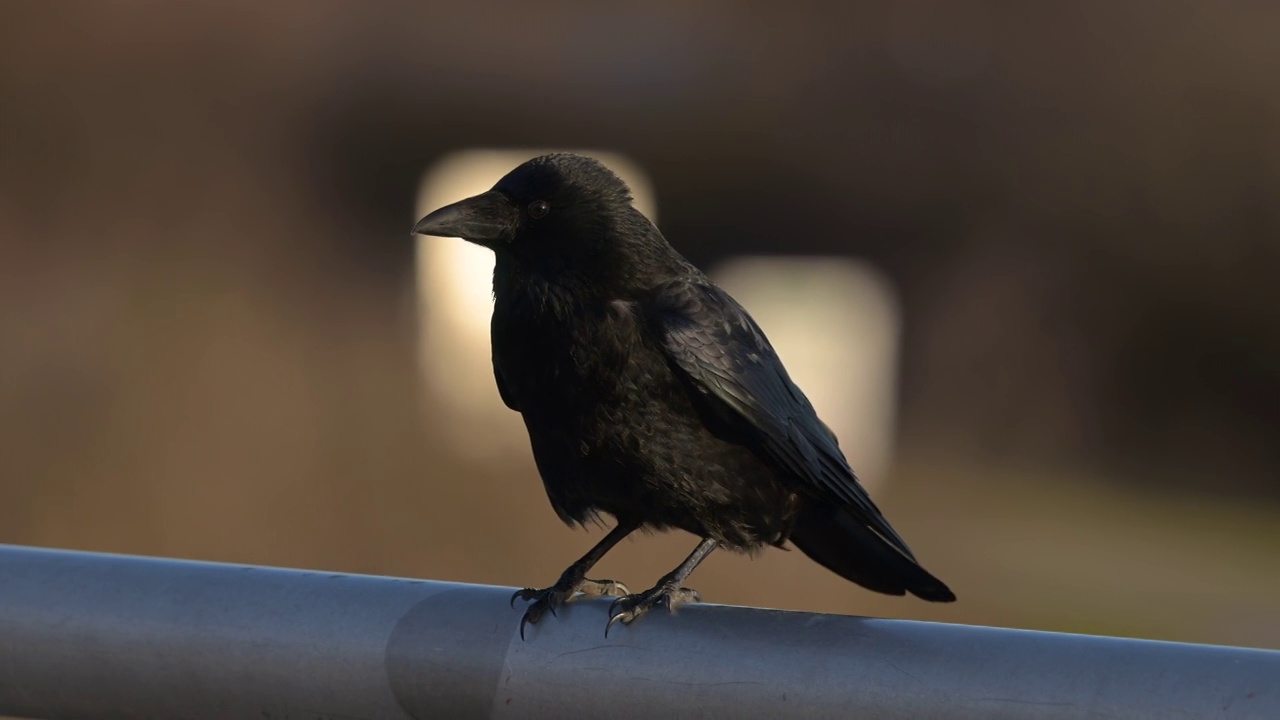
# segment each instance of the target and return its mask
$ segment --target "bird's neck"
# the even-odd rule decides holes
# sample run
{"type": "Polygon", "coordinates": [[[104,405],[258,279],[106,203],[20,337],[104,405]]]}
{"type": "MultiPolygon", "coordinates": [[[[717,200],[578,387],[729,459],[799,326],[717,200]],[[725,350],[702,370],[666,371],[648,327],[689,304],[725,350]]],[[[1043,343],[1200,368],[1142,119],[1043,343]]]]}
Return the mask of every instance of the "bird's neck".
{"type": "Polygon", "coordinates": [[[500,255],[496,260],[493,283],[495,312],[524,318],[531,321],[540,318],[557,318],[567,320],[580,316],[591,307],[602,307],[613,299],[602,284],[583,274],[560,270],[553,272],[526,264],[515,258],[500,255]]]}

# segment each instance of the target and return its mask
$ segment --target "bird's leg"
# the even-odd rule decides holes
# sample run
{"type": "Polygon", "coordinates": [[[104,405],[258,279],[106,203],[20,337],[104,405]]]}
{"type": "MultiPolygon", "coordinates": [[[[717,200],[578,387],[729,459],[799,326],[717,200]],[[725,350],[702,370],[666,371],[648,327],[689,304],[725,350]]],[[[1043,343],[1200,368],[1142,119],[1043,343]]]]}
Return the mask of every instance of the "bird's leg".
{"type": "Polygon", "coordinates": [[[626,595],[615,600],[610,609],[610,617],[606,627],[606,636],[614,623],[620,621],[624,624],[629,624],[645,614],[656,605],[664,605],[672,612],[676,605],[683,602],[696,602],[700,600],[699,594],[693,589],[682,587],[683,582],[692,572],[717,546],[717,540],[705,537],[682,564],[666,575],[652,588],[641,593],[626,595]]]}
{"type": "Polygon", "coordinates": [[[514,593],[511,600],[513,606],[516,599],[533,601],[527,608],[520,624],[520,632],[523,640],[525,624],[538,622],[548,610],[554,615],[556,608],[571,600],[578,592],[589,597],[604,595],[620,596],[630,592],[626,586],[617,581],[588,579],[584,576],[602,557],[620,541],[639,527],[636,523],[620,521],[614,528],[582,557],[567,568],[555,584],[546,589],[526,588],[514,593]]]}

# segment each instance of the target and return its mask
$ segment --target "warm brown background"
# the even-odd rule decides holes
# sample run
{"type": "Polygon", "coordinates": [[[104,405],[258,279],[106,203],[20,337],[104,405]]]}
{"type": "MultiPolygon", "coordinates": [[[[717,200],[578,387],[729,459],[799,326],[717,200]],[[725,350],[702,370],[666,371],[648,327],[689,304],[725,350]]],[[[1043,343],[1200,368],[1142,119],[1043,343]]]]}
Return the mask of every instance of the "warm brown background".
{"type": "MultiPolygon", "coordinates": [[[[1280,176],[1280,6],[1270,3],[1149,3],[1133,0],[1040,4],[933,1],[833,5],[653,2],[622,10],[564,4],[295,3],[11,2],[0,4],[0,541],[509,584],[547,583],[592,540],[557,523],[527,458],[497,472],[479,469],[432,435],[446,418],[424,396],[416,363],[410,216],[420,172],[444,152],[467,146],[599,146],[630,154],[653,173],[666,234],[700,263],[735,251],[845,251],[877,262],[899,285],[906,319],[896,462],[880,503],[920,555],[962,598],[947,608],[876,596],[840,582],[796,553],[770,552],[756,562],[718,554],[695,577],[706,598],[726,602],[1280,648],[1280,176]]],[[[688,536],[629,541],[602,571],[642,587],[688,552],[688,536]]]]}

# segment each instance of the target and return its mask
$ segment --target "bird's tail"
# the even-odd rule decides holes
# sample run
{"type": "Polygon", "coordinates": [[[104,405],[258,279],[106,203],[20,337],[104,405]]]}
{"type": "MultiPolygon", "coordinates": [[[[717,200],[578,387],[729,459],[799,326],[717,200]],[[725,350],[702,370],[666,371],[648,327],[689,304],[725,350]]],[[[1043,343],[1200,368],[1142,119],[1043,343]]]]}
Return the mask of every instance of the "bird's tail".
{"type": "Polygon", "coordinates": [[[790,538],[793,544],[814,561],[848,580],[873,591],[900,596],[908,592],[924,600],[935,602],[952,602],[957,598],[946,585],[921,567],[909,553],[905,554],[891,545],[848,512],[837,507],[811,502],[805,504],[796,520],[790,538]]]}

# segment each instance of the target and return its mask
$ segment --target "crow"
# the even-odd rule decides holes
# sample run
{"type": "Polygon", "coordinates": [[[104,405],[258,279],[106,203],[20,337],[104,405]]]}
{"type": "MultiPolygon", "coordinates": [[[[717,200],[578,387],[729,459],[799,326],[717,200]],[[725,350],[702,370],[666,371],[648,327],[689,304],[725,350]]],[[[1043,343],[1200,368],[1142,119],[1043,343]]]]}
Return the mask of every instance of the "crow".
{"type": "Polygon", "coordinates": [[[578,154],[556,153],[531,159],[501,178],[490,191],[438,209],[415,223],[413,234],[462,238],[495,252],[491,333],[493,371],[502,402],[522,415],[538,470],[553,510],[570,526],[612,515],[616,526],[547,588],[519,590],[512,599],[528,601],[519,632],[577,596],[615,595],[605,632],[616,622],[630,624],[654,607],[701,599],[683,583],[697,565],[718,547],[746,553],[790,542],[813,560],[851,582],[877,592],[940,602],[955,601],[953,591],[923,568],[862,487],[833,435],[789,376],[760,327],[734,299],[678,253],[651,222],[633,206],[629,187],[600,161],[578,154]],[[681,529],[702,539],[688,557],[650,589],[634,595],[618,581],[587,579],[586,574],[619,541],[639,529],[681,529]]]}

